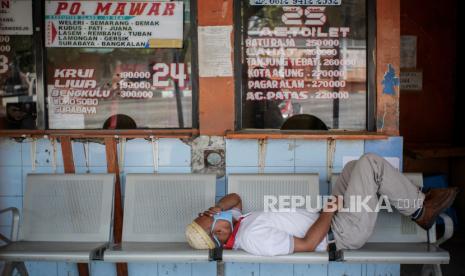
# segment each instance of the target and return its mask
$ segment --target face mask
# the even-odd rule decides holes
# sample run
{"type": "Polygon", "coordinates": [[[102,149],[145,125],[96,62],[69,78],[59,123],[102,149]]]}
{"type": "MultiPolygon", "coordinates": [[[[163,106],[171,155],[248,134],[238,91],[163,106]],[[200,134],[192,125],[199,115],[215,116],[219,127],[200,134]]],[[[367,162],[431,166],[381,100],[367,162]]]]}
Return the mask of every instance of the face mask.
{"type": "Polygon", "coordinates": [[[230,210],[226,211],[223,211],[213,216],[213,222],[211,228],[211,232],[212,236],[218,247],[221,247],[221,244],[218,239],[213,233],[213,230],[218,220],[223,220],[228,221],[231,227],[231,232],[233,229],[233,222],[232,211],[230,210]]]}

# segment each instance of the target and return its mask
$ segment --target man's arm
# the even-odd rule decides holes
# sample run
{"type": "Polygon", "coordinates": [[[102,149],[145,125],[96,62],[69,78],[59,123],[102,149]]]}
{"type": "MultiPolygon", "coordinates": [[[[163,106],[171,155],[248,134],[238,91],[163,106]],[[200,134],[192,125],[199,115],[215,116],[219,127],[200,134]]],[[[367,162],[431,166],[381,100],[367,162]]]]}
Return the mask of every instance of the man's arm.
{"type": "Polygon", "coordinates": [[[315,222],[309,229],[304,237],[305,238],[300,238],[294,237],[294,252],[313,252],[321,242],[325,238],[329,231],[332,219],[337,210],[337,205],[343,203],[336,199],[335,205],[327,204],[321,213],[319,217],[315,222]]]}
{"type": "Polygon", "coordinates": [[[242,212],[242,203],[241,199],[239,195],[234,193],[232,193],[227,195],[220,199],[218,203],[213,207],[209,208],[208,210],[203,213],[199,214],[200,216],[205,215],[212,216],[217,213],[221,211],[229,210],[234,208],[238,209],[242,212]]]}

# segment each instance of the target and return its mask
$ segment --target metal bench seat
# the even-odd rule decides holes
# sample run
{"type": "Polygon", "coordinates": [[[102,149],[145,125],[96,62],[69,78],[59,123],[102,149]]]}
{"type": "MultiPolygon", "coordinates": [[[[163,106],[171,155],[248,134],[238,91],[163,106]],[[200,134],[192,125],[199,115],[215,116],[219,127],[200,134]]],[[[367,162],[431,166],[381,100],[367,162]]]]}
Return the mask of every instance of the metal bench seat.
{"type": "Polygon", "coordinates": [[[260,256],[252,255],[242,250],[224,250],[222,254],[222,258],[223,262],[230,262],[247,263],[281,263],[304,264],[324,264],[329,262],[329,257],[327,252],[316,252],[296,253],[288,255],[276,256],[269,257],[267,256],[260,256]]]}
{"type": "Polygon", "coordinates": [[[232,174],[228,176],[228,193],[236,193],[241,196],[243,209],[244,214],[254,211],[264,211],[265,196],[273,196],[277,197],[282,196],[311,196],[312,202],[316,203],[316,198],[319,194],[319,178],[318,174],[232,174]]]}
{"type": "Polygon", "coordinates": [[[449,264],[449,253],[434,244],[422,243],[368,243],[361,248],[356,250],[343,250],[342,254],[344,262],[355,263],[380,263],[403,264],[449,264]]]}
{"type": "Polygon", "coordinates": [[[112,246],[104,252],[104,261],[109,262],[205,262],[209,260],[209,250],[194,250],[185,241],[185,227],[197,216],[200,211],[205,210],[214,205],[215,201],[216,176],[205,174],[127,174],[126,179],[122,244],[112,246]]]}
{"type": "Polygon", "coordinates": [[[19,226],[19,212],[13,208],[7,209],[13,212],[13,230],[11,236],[8,240],[4,239],[8,244],[0,248],[0,261],[6,261],[10,263],[20,263],[24,261],[59,261],[84,263],[97,259],[101,259],[101,252],[110,243],[113,205],[115,176],[111,174],[88,174],[84,175],[64,174],[28,174],[27,183],[24,199],[24,206],[22,212],[22,224],[19,226]],[[19,238],[17,232],[19,228],[19,238]]]}
{"type": "MultiPolygon", "coordinates": [[[[242,199],[243,209],[243,214],[254,211],[263,211],[265,196],[311,196],[314,201],[319,193],[319,178],[318,174],[232,174],[228,176],[228,193],[236,193],[240,195],[242,199]]],[[[281,263],[304,264],[324,264],[329,262],[329,256],[328,252],[314,252],[296,253],[288,255],[268,257],[252,255],[242,250],[223,250],[221,259],[225,262],[262,263],[281,263]]]]}
{"type": "Polygon", "coordinates": [[[102,252],[107,245],[107,243],[95,242],[28,242],[22,241],[13,243],[4,247],[0,251],[0,258],[1,260],[14,262],[27,260],[30,261],[49,261],[51,262],[56,261],[73,262],[86,263],[92,260],[97,260],[102,258],[102,252]]]}
{"type": "Polygon", "coordinates": [[[208,257],[209,253],[208,250],[193,250],[187,243],[175,242],[158,243],[132,242],[124,242],[118,245],[113,245],[110,249],[105,252],[105,261],[118,263],[119,262],[177,262],[181,263],[204,262],[210,261],[208,257]]]}

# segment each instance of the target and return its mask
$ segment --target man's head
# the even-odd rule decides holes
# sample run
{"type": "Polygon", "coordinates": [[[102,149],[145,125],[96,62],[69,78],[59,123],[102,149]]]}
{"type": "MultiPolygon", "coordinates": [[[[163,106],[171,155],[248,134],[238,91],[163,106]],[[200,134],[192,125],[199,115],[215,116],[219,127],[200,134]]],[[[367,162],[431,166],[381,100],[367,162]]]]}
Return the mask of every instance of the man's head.
{"type": "Polygon", "coordinates": [[[224,245],[232,233],[232,218],[230,212],[227,211],[213,216],[203,215],[198,217],[190,224],[186,228],[186,238],[190,246],[196,249],[213,249],[220,246],[224,245]]]}

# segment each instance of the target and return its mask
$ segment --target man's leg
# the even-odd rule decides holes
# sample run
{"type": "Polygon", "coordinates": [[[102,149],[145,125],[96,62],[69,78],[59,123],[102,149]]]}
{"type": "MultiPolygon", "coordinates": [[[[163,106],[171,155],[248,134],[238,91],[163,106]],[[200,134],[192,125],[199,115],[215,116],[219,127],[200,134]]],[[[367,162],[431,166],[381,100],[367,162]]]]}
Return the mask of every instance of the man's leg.
{"type": "Polygon", "coordinates": [[[378,195],[386,196],[390,204],[397,208],[399,212],[405,215],[411,215],[419,209],[424,198],[424,194],[402,174],[390,165],[385,159],[374,154],[366,154],[357,161],[348,163],[344,169],[333,191],[333,195],[344,195],[344,207],[349,209],[351,198],[359,197],[362,201],[369,197],[366,204],[373,212],[362,209],[355,212],[340,212],[336,214],[332,221],[332,227],[335,236],[338,249],[356,249],[361,247],[368,239],[371,235],[375,225],[377,216],[376,208],[378,204],[378,195]]]}
{"type": "Polygon", "coordinates": [[[344,167],[335,184],[331,189],[331,195],[338,196],[343,196],[346,190],[350,179],[351,173],[357,162],[357,161],[354,160],[347,163],[344,167]]]}

